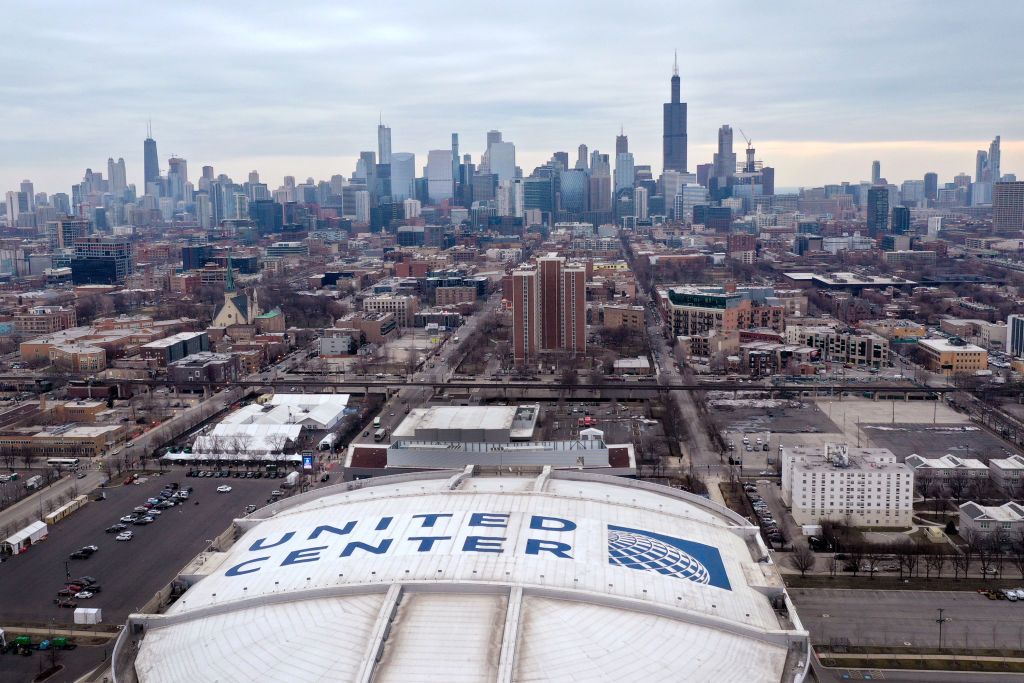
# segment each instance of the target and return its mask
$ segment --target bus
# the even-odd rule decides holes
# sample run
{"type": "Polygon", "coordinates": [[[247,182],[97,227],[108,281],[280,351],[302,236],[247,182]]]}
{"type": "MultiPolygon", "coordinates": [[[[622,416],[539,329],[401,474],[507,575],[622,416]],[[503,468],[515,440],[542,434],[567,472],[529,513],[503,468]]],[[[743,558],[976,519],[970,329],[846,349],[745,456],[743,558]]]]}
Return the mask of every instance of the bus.
{"type": "Polygon", "coordinates": [[[79,458],[49,458],[47,461],[47,465],[58,469],[78,469],[80,461],[79,458]]]}
{"type": "Polygon", "coordinates": [[[373,427],[376,429],[380,428],[381,424],[381,418],[382,417],[378,416],[374,418],[373,423],[373,427]]]}
{"type": "Polygon", "coordinates": [[[382,428],[375,430],[374,436],[374,440],[378,442],[383,441],[387,436],[387,429],[382,428]]]}

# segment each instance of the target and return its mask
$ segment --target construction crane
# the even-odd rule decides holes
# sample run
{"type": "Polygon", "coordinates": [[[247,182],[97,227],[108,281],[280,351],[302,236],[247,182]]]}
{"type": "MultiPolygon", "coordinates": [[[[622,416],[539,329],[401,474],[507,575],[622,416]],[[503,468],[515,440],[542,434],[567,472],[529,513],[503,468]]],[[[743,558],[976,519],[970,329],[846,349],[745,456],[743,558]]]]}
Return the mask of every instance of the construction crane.
{"type": "Polygon", "coordinates": [[[746,161],[744,169],[744,172],[749,173],[755,172],[755,149],[752,144],[752,140],[745,134],[741,128],[739,128],[741,135],[747,143],[746,154],[746,161]]]}

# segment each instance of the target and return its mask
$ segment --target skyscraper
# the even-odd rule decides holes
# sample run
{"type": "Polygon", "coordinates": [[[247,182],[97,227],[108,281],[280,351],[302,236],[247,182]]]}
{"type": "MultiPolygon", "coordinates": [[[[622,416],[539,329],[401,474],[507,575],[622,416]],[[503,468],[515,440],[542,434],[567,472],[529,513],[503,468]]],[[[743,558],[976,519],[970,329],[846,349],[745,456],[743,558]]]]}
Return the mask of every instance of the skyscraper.
{"type": "Polygon", "coordinates": [[[988,161],[991,177],[991,183],[999,182],[1001,178],[1001,161],[1000,136],[997,135],[990,144],[988,155],[988,161]]]}
{"type": "Polygon", "coordinates": [[[889,192],[887,187],[881,186],[875,186],[868,189],[867,204],[867,231],[869,236],[874,237],[888,232],[889,210],[889,192]]]}
{"type": "Polygon", "coordinates": [[[1014,182],[1001,182],[995,183],[993,193],[993,229],[998,230],[1024,230],[1024,180],[1014,182]]]}
{"type": "Polygon", "coordinates": [[[123,158],[119,158],[116,163],[112,158],[108,158],[108,173],[109,185],[111,193],[120,198],[127,189],[127,183],[125,163],[123,158]]]}
{"type": "Polygon", "coordinates": [[[719,178],[719,187],[725,187],[728,183],[729,179],[735,177],[736,165],[736,155],[733,149],[733,129],[727,124],[721,126],[718,132],[718,152],[713,157],[714,177],[719,178]]]}
{"type": "Polygon", "coordinates": [[[615,180],[614,187],[616,192],[628,188],[632,188],[634,183],[634,159],[631,153],[626,152],[616,154],[615,180]]]}
{"type": "Polygon", "coordinates": [[[144,141],[144,179],[145,193],[150,193],[150,183],[159,183],[160,177],[160,170],[156,142],[152,137],[151,128],[147,129],[147,137],[144,141]]]}
{"type": "Polygon", "coordinates": [[[874,184],[878,184],[881,178],[880,167],[880,161],[876,160],[872,162],[871,173],[871,182],[874,186],[874,184]]]}
{"type": "Polygon", "coordinates": [[[415,155],[411,153],[397,152],[391,155],[390,169],[391,173],[391,195],[394,202],[415,197],[415,155]]]}
{"type": "Polygon", "coordinates": [[[891,225],[893,234],[902,235],[910,231],[911,223],[911,213],[909,208],[905,206],[894,206],[891,213],[892,219],[891,225]]]}
{"type": "Polygon", "coordinates": [[[575,166],[576,169],[587,171],[589,170],[588,163],[588,149],[586,144],[581,144],[578,148],[578,154],[575,166]]]}
{"type": "Polygon", "coordinates": [[[924,177],[924,185],[925,201],[934,201],[936,198],[938,189],[937,174],[933,172],[927,172],[924,177]]]}
{"type": "Polygon", "coordinates": [[[496,175],[499,183],[510,181],[515,178],[515,146],[512,142],[499,141],[489,145],[489,172],[496,175]]]}
{"type": "Polygon", "coordinates": [[[616,136],[615,147],[615,151],[616,155],[628,153],[628,136],[624,135],[624,130],[620,129],[620,134],[616,136]]]}
{"type": "Polygon", "coordinates": [[[175,200],[191,199],[185,197],[185,187],[188,182],[187,163],[185,159],[174,157],[169,158],[169,166],[167,179],[168,181],[168,194],[175,200]]]}
{"type": "Polygon", "coordinates": [[[429,150],[427,164],[424,170],[424,174],[427,180],[429,201],[433,204],[439,204],[443,201],[452,199],[453,195],[452,160],[452,153],[450,149],[443,150],[429,150]]]}
{"type": "Polygon", "coordinates": [[[681,101],[680,90],[680,79],[678,73],[678,63],[676,58],[673,69],[673,75],[671,79],[671,102],[663,104],[663,170],[687,171],[687,122],[686,103],[681,101]]]}
{"type": "Polygon", "coordinates": [[[451,138],[452,162],[452,185],[453,197],[457,200],[461,200],[461,194],[459,188],[461,174],[460,173],[459,138],[457,133],[452,133],[451,138]]]}
{"type": "Polygon", "coordinates": [[[636,187],[634,190],[634,207],[635,215],[638,220],[648,220],[648,192],[646,188],[642,187],[636,187]]]}
{"type": "Polygon", "coordinates": [[[378,156],[380,164],[391,164],[391,129],[380,122],[377,130],[378,142],[378,156]]]}

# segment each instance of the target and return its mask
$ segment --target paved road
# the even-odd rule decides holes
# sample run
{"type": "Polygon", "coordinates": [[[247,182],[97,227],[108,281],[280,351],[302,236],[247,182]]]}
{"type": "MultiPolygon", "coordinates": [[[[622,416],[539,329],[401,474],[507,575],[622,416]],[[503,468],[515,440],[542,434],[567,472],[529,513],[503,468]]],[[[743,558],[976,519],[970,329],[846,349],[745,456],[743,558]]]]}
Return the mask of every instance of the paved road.
{"type": "Polygon", "coordinates": [[[789,589],[800,619],[810,631],[813,643],[825,643],[834,638],[846,638],[854,645],[911,645],[929,647],[938,646],[938,608],[944,608],[943,641],[943,645],[970,648],[1005,648],[1024,649],[1024,603],[990,600],[974,592],[942,591],[888,591],[825,589],[789,589]]]}

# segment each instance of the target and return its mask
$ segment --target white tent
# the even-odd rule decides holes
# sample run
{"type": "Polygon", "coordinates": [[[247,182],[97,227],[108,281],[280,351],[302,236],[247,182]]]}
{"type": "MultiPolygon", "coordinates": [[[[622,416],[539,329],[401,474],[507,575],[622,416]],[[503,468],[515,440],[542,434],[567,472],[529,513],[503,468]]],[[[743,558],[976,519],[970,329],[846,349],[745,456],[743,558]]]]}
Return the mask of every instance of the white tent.
{"type": "Polygon", "coordinates": [[[36,521],[22,529],[0,543],[0,552],[8,554],[18,554],[23,552],[32,545],[46,539],[48,535],[48,528],[45,522],[41,521],[36,521]]]}

